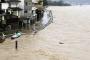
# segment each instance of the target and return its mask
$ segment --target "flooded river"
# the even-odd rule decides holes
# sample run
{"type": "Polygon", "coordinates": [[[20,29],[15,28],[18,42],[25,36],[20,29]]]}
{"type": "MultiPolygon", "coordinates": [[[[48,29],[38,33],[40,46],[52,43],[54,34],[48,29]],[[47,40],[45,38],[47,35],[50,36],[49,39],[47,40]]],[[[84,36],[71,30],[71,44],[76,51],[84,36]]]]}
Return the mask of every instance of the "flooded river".
{"type": "MultiPolygon", "coordinates": [[[[90,14],[89,10],[90,12],[90,7],[77,6],[63,7],[52,6],[47,8],[48,10],[52,10],[54,19],[53,23],[52,23],[42,30],[41,30],[37,33],[36,34],[36,35],[29,34],[23,35],[19,38],[15,40],[18,40],[18,50],[15,50],[15,41],[13,40],[7,39],[4,43],[0,44],[0,60],[90,60],[90,45],[89,47],[90,43],[90,14]]],[[[47,21],[42,21],[46,24],[47,21]]]]}

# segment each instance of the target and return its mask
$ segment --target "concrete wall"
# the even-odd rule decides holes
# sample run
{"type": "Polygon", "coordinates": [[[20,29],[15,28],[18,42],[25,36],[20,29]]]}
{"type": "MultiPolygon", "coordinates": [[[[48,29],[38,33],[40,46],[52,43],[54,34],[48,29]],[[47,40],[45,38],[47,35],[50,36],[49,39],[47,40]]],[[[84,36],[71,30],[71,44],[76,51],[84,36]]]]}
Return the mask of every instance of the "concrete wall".
{"type": "Polygon", "coordinates": [[[21,0],[20,4],[19,2],[19,6],[22,10],[23,9],[20,13],[20,15],[26,17],[30,17],[31,16],[32,6],[32,0],[21,0]]]}
{"type": "Polygon", "coordinates": [[[22,16],[23,18],[24,14],[24,0],[20,0],[22,1],[17,5],[23,10],[19,12],[20,16],[22,16]]]}
{"type": "Polygon", "coordinates": [[[32,8],[32,0],[25,0],[24,3],[25,3],[24,6],[24,12],[26,17],[30,17],[31,16],[32,8]]]}

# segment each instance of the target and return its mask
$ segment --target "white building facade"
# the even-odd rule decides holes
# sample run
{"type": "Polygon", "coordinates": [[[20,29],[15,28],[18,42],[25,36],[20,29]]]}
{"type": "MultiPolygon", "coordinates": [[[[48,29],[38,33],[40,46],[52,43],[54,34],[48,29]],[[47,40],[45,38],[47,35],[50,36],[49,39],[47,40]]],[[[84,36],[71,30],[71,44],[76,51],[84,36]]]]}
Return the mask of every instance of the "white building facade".
{"type": "Polygon", "coordinates": [[[21,0],[21,1],[18,6],[23,10],[20,12],[20,15],[28,18],[31,17],[32,13],[31,14],[32,10],[32,0],[21,0]]]}

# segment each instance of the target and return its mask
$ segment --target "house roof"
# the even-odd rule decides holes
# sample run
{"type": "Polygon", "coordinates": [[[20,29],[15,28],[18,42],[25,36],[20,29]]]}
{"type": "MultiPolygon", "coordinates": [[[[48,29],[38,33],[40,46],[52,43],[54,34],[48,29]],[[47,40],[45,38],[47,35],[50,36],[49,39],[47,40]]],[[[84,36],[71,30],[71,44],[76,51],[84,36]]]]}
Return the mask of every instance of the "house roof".
{"type": "Polygon", "coordinates": [[[18,3],[22,1],[19,0],[9,0],[1,2],[0,3],[18,3]]]}
{"type": "Polygon", "coordinates": [[[5,2],[12,3],[18,3],[22,1],[18,0],[8,0],[5,2]]]}
{"type": "Polygon", "coordinates": [[[21,11],[22,9],[18,7],[10,7],[8,8],[14,11],[21,11]]]}

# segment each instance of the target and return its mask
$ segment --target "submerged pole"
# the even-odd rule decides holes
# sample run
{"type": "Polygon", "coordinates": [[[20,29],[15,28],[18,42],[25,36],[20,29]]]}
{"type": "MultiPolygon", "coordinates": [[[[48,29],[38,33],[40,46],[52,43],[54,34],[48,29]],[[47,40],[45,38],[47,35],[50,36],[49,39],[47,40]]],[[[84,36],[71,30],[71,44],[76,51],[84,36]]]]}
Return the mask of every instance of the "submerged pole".
{"type": "Polygon", "coordinates": [[[15,44],[15,49],[18,50],[18,41],[16,39],[15,44]]]}

